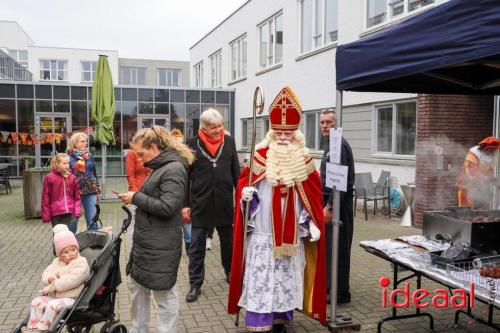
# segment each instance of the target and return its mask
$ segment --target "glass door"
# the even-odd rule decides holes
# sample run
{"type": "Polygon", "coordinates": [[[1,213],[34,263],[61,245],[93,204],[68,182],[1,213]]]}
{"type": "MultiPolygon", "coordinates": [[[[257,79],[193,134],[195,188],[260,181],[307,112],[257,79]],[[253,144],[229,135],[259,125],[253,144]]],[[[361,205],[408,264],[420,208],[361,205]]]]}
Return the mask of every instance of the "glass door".
{"type": "Polygon", "coordinates": [[[157,115],[153,116],[140,116],[138,120],[138,129],[146,128],[150,128],[154,125],[162,126],[166,128],[168,130],[170,130],[170,121],[168,116],[160,116],[157,115]]]}
{"type": "Polygon", "coordinates": [[[37,115],[36,118],[35,130],[37,135],[41,138],[41,143],[37,145],[35,152],[36,162],[37,166],[47,166],[50,164],[50,160],[56,153],[65,152],[67,147],[67,133],[71,132],[70,115],[54,115],[37,115]]]}

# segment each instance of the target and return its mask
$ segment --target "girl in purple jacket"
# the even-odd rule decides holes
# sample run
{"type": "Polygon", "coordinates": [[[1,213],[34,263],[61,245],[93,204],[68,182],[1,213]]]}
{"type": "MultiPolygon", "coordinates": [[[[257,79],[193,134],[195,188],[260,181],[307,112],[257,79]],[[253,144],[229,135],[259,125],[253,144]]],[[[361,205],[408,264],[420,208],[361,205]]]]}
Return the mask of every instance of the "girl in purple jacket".
{"type": "Polygon", "coordinates": [[[53,227],[58,224],[63,224],[67,225],[69,230],[76,234],[77,225],[80,214],[80,206],[81,206],[79,186],[75,175],[70,172],[70,157],[64,153],[58,153],[52,158],[51,163],[52,171],[45,177],[44,182],[42,196],[42,219],[44,223],[51,223],[53,227]]]}

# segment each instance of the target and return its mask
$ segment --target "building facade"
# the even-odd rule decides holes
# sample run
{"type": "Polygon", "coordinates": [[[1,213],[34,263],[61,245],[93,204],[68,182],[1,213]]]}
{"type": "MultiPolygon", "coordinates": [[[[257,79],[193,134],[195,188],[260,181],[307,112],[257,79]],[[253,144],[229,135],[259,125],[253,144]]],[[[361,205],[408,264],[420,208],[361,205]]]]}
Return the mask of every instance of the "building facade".
{"type": "Polygon", "coordinates": [[[32,73],[32,81],[37,82],[57,82],[67,84],[93,84],[99,55],[107,55],[110,69],[115,83],[120,85],[137,86],[180,88],[185,88],[189,86],[189,61],[176,61],[141,59],[131,59],[119,58],[118,50],[106,50],[40,46],[36,44],[17,22],[9,21],[0,21],[0,50],[9,56],[32,73]]]}
{"type": "MultiPolygon", "coordinates": [[[[323,144],[319,130],[319,114],[322,109],[335,107],[335,53],[337,45],[352,42],[383,29],[445,1],[431,0],[364,0],[360,1],[338,0],[313,0],[278,1],[251,0],[245,2],[234,12],[190,48],[191,86],[213,88],[213,87],[234,88],[236,92],[235,104],[236,118],[235,128],[237,147],[246,152],[251,140],[251,119],[253,91],[258,84],[264,88],[268,103],[282,87],[288,85],[297,93],[303,108],[302,130],[306,137],[306,145],[316,157],[321,157],[323,144]]],[[[395,94],[346,92],[344,96],[343,133],[352,146],[356,164],[356,172],[371,172],[376,180],[381,170],[389,170],[401,185],[415,180],[415,155],[417,103],[415,94],[395,94]]],[[[267,115],[263,115],[256,124],[257,139],[261,139],[269,128],[267,115]]]]}
{"type": "MultiPolygon", "coordinates": [[[[15,82],[17,83],[0,83],[0,166],[7,168],[12,176],[21,176],[24,169],[36,166],[46,166],[55,152],[65,152],[68,137],[74,132],[81,131],[92,133],[94,125],[91,115],[91,97],[92,87],[88,85],[74,85],[50,83],[15,82]]],[[[145,87],[115,86],[116,111],[114,122],[115,144],[107,147],[107,175],[124,175],[124,158],[129,148],[129,143],[137,130],[154,125],[160,125],[170,129],[176,128],[181,130],[188,138],[198,133],[200,113],[208,108],[215,108],[223,115],[225,127],[231,131],[234,126],[234,91],[225,90],[144,88],[145,87]]],[[[89,148],[96,158],[97,164],[101,164],[101,145],[93,140],[90,134],[89,148]]],[[[99,174],[102,168],[96,167],[99,174]]]]}

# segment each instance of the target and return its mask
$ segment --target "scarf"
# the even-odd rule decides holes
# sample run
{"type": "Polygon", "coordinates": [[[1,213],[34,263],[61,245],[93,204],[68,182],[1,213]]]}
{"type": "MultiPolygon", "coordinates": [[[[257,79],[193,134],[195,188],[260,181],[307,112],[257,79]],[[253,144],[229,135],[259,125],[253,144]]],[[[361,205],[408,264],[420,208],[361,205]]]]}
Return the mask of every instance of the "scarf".
{"type": "Polygon", "coordinates": [[[74,150],[69,153],[74,155],[76,159],[75,167],[78,172],[85,173],[86,169],[86,162],[89,158],[89,153],[76,150],[74,150]]]}
{"type": "Polygon", "coordinates": [[[219,138],[213,139],[209,138],[204,131],[200,128],[198,132],[199,139],[201,140],[207,149],[209,154],[213,157],[215,157],[218,150],[221,145],[224,138],[224,134],[225,134],[224,128],[223,127],[220,135],[219,138]]]}
{"type": "Polygon", "coordinates": [[[282,185],[273,186],[272,203],[273,246],[273,254],[274,258],[279,258],[283,256],[292,256],[296,254],[296,236],[297,232],[296,227],[296,215],[295,207],[296,195],[294,187],[286,187],[282,185]],[[282,205],[281,203],[282,197],[285,197],[284,210],[282,213],[282,205]]]}

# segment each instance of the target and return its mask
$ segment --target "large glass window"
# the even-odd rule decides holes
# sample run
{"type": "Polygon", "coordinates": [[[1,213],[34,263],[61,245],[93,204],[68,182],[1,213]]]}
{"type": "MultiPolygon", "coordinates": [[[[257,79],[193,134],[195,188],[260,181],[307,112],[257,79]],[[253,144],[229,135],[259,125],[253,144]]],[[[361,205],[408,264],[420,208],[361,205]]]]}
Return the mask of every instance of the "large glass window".
{"type": "MultiPolygon", "coordinates": [[[[17,100],[18,112],[18,131],[31,134],[35,134],[34,111],[34,105],[33,100],[17,100]]],[[[19,156],[35,156],[35,145],[19,145],[19,156]]]]}
{"type": "Polygon", "coordinates": [[[278,64],[282,62],[283,52],[283,18],[281,12],[265,21],[265,22],[258,26],[259,32],[259,68],[262,69],[278,64]]]}
{"type": "Polygon", "coordinates": [[[394,18],[398,18],[411,13],[420,8],[433,4],[436,0],[366,0],[366,27],[369,28],[391,20],[394,18]]]}
{"type": "Polygon", "coordinates": [[[300,16],[301,20],[301,52],[304,53],[324,46],[337,40],[338,36],[338,0],[301,0],[300,8],[301,12],[300,16]]]}
{"type": "Polygon", "coordinates": [[[95,78],[97,63],[96,61],[82,61],[81,64],[81,74],[82,72],[81,78],[82,82],[93,82],[95,78]]]}
{"type": "Polygon", "coordinates": [[[40,60],[40,80],[66,81],[68,80],[68,76],[67,61],[65,60],[40,60]]]}
{"type": "Polygon", "coordinates": [[[246,76],[247,68],[247,42],[246,35],[245,35],[230,43],[231,59],[231,67],[230,71],[231,75],[230,80],[232,81],[247,77],[246,76]]]}
{"type": "Polygon", "coordinates": [[[203,61],[201,61],[193,66],[194,72],[194,87],[203,87],[203,61]]]}
{"type": "Polygon", "coordinates": [[[388,105],[376,106],[376,152],[394,155],[414,156],[415,152],[416,130],[416,102],[405,102],[403,103],[396,103],[388,105]]]}
{"type": "Polygon", "coordinates": [[[9,50],[8,52],[10,57],[11,57],[21,64],[24,67],[28,67],[28,54],[27,50],[9,50]]]}
{"type": "Polygon", "coordinates": [[[166,86],[179,87],[181,86],[182,78],[182,71],[183,70],[179,69],[158,68],[157,71],[157,82],[159,86],[166,86]]]}
{"type": "Polygon", "coordinates": [[[186,127],[185,138],[190,138],[194,136],[198,133],[199,125],[199,120],[201,112],[200,111],[200,105],[198,104],[186,104],[186,127]]]}
{"type": "Polygon", "coordinates": [[[120,70],[120,83],[123,85],[146,85],[146,68],[138,67],[121,67],[120,70]]]}
{"type": "Polygon", "coordinates": [[[2,124],[2,131],[0,134],[1,138],[0,143],[0,156],[17,156],[17,145],[13,142],[12,138],[7,136],[8,134],[17,132],[16,127],[16,115],[15,100],[0,100],[0,117],[2,124]]]}
{"type": "Polygon", "coordinates": [[[217,88],[222,86],[222,51],[220,50],[210,56],[210,65],[211,87],[213,88],[217,88]]]}

